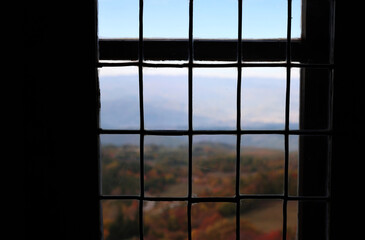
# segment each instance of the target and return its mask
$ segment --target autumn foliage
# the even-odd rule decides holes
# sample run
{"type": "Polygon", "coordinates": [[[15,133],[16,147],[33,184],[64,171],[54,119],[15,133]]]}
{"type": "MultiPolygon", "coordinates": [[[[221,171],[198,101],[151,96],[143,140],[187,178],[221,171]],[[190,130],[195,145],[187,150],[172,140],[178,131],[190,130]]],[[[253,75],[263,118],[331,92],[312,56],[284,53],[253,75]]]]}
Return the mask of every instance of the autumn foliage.
{"type": "MultiPolygon", "coordinates": [[[[103,207],[104,238],[108,240],[121,239],[139,239],[141,230],[146,240],[188,240],[188,211],[187,202],[151,201],[143,201],[143,229],[139,226],[139,200],[104,200],[103,207]]],[[[222,144],[201,143],[193,147],[192,183],[194,197],[210,197],[235,196],[236,168],[236,157],[235,147],[222,144]]],[[[188,146],[170,147],[159,145],[152,145],[144,147],[144,192],[146,196],[187,196],[188,188],[188,146]]],[[[282,194],[284,182],[284,155],[282,151],[265,149],[249,149],[249,151],[241,151],[240,188],[241,194],[282,194]]],[[[112,195],[140,195],[140,170],[139,147],[132,145],[115,146],[110,145],[102,147],[102,180],[103,194],[112,195]]],[[[236,239],[236,204],[225,202],[202,202],[191,205],[191,232],[193,240],[225,240],[236,239]]],[[[282,240],[282,215],[278,214],[276,222],[268,227],[264,217],[260,219],[258,211],[267,211],[267,215],[273,212],[283,212],[271,210],[277,208],[282,209],[282,205],[269,202],[263,205],[257,201],[245,201],[240,213],[240,239],[261,240],[282,240]]],[[[294,164],[294,168],[290,170],[290,178],[289,187],[291,192],[295,192],[297,172],[294,164]]],[[[294,239],[296,229],[289,229],[287,240],[294,239]]]]}

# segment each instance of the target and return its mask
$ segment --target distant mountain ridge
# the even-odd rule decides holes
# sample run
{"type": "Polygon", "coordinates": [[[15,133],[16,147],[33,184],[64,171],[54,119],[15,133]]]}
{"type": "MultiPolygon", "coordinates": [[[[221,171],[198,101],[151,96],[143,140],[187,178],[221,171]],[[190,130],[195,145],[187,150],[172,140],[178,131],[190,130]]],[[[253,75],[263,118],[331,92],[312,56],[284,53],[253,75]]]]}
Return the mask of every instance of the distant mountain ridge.
{"type": "MultiPolygon", "coordinates": [[[[284,150],[284,136],[275,134],[276,135],[267,135],[259,134],[255,135],[251,134],[252,135],[244,135],[241,139],[241,146],[245,147],[264,148],[269,149],[284,150]]],[[[163,145],[169,147],[177,147],[183,145],[188,145],[188,136],[152,136],[146,135],[144,138],[144,144],[147,145],[155,144],[156,145],[163,145]]],[[[138,134],[132,135],[131,134],[125,135],[105,134],[101,136],[101,144],[104,145],[116,145],[116,146],[129,144],[134,145],[139,145],[140,136],[138,134]]],[[[237,141],[236,136],[234,135],[194,135],[193,138],[193,144],[209,144],[209,143],[229,145],[235,146],[237,141]]],[[[298,148],[298,138],[289,138],[289,151],[296,151],[298,148]]]]}
{"type": "MultiPolygon", "coordinates": [[[[101,92],[101,107],[100,118],[101,128],[106,129],[126,129],[138,130],[140,127],[140,106],[138,92],[138,79],[134,77],[122,76],[124,77],[105,77],[102,82],[106,80],[103,90],[101,92]],[[125,93],[123,96],[120,95],[121,91],[125,93]]],[[[152,130],[188,130],[188,114],[187,97],[181,91],[178,86],[167,93],[158,88],[153,92],[144,92],[144,121],[145,129],[152,130]]],[[[235,130],[236,126],[236,121],[234,117],[222,114],[222,108],[221,111],[208,111],[208,115],[199,115],[199,113],[193,112],[193,124],[194,130],[235,130]]],[[[242,140],[242,145],[263,148],[284,149],[284,135],[243,135],[242,140]]],[[[121,136],[119,135],[102,135],[102,144],[112,144],[116,145],[127,144],[139,144],[139,135],[133,135],[121,136]]],[[[145,136],[145,144],[160,144],[173,147],[183,144],[187,144],[187,137],[155,137],[145,136]]],[[[247,130],[284,130],[284,123],[267,122],[242,122],[242,127],[247,130]]],[[[219,142],[234,145],[237,141],[235,135],[202,135],[193,138],[193,142],[219,142]]],[[[297,149],[297,143],[292,139],[296,138],[290,138],[290,143],[291,149],[297,149]]],[[[211,98],[214,107],[214,101],[221,103],[226,98],[211,98]]],[[[298,129],[298,124],[294,124],[290,123],[290,129],[298,129]]],[[[162,76],[153,76],[156,80],[162,76]]],[[[211,81],[214,83],[220,83],[220,81],[211,81]]],[[[265,110],[263,112],[259,114],[266,114],[265,110]]],[[[219,85],[218,90],[223,86],[219,85]]],[[[267,117],[266,121],[271,121],[267,117]]]]}

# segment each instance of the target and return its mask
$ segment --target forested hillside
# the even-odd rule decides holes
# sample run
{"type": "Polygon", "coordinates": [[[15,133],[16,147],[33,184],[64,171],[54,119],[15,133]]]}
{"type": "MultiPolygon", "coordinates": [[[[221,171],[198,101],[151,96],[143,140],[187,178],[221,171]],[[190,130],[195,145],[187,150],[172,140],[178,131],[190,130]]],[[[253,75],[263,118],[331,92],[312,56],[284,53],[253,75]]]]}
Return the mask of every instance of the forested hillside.
{"type": "MultiPolygon", "coordinates": [[[[231,197],[235,196],[236,168],[236,151],[235,146],[227,144],[207,142],[202,142],[194,145],[192,152],[192,191],[194,197],[231,197]]],[[[163,197],[186,197],[188,193],[188,149],[186,145],[174,146],[169,146],[149,144],[144,147],[144,190],[145,196],[163,197]]],[[[241,150],[240,189],[240,194],[283,194],[284,182],[284,152],[279,150],[256,148],[245,148],[241,150]]],[[[140,195],[140,165],[139,146],[133,145],[103,145],[102,150],[102,193],[106,195],[140,195]]],[[[183,240],[188,238],[187,233],[188,224],[187,211],[187,202],[181,201],[172,202],[166,201],[145,201],[143,210],[144,238],[148,240],[173,239],[183,240]]],[[[265,200],[247,199],[241,201],[241,218],[240,223],[241,239],[248,239],[257,240],[266,239],[278,240],[282,239],[282,209],[283,205],[281,200],[265,200]]],[[[232,203],[221,203],[208,202],[193,204],[192,209],[192,239],[236,239],[236,205],[232,203]]],[[[106,240],[123,239],[139,239],[139,200],[104,200],[103,205],[104,236],[106,240]]],[[[289,168],[289,192],[295,194],[296,190],[297,166],[296,151],[289,154],[290,161],[289,168]]],[[[297,211],[295,203],[288,205],[288,239],[294,239],[296,228],[296,217],[297,211]]]]}

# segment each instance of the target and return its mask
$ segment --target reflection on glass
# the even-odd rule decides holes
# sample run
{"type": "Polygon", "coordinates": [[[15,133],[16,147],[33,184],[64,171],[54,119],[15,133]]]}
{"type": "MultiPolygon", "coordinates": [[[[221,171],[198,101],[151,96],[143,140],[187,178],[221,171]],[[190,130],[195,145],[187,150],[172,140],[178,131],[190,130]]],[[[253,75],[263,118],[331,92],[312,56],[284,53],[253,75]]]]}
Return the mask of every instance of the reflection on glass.
{"type": "Polygon", "coordinates": [[[242,135],[241,142],[240,187],[240,194],[282,194],[284,191],[284,165],[285,161],[284,148],[284,136],[280,135],[242,135]]]}
{"type": "Polygon", "coordinates": [[[236,125],[236,116],[237,74],[237,70],[234,68],[217,68],[213,69],[205,68],[199,68],[197,69],[193,69],[193,123],[194,129],[204,130],[229,129],[235,129],[236,125]]]}
{"type": "Polygon", "coordinates": [[[100,124],[102,129],[139,129],[140,125],[139,94],[138,67],[105,67],[100,69],[99,68],[100,98],[101,103],[100,114],[100,124]]]}
{"type": "Polygon", "coordinates": [[[282,239],[283,219],[283,204],[282,200],[268,200],[248,199],[241,201],[240,216],[240,235],[241,239],[271,239],[280,240],[282,239]]]}
{"type": "Polygon", "coordinates": [[[181,240],[188,239],[188,233],[187,202],[163,202],[145,201],[143,209],[144,213],[144,240],[155,240],[162,239],[181,240]]]}
{"type": "Polygon", "coordinates": [[[205,203],[199,203],[192,205],[191,215],[192,217],[192,240],[236,240],[236,204],[232,203],[207,202],[205,203]]]}
{"type": "Polygon", "coordinates": [[[101,149],[102,193],[106,195],[140,195],[140,165],[139,142],[139,135],[109,135],[105,134],[100,136],[101,149]]]}
{"type": "Polygon", "coordinates": [[[242,129],[273,130],[284,129],[285,123],[285,105],[286,83],[286,68],[242,68],[241,101],[241,123],[242,129]]]}
{"type": "Polygon", "coordinates": [[[188,138],[185,136],[145,136],[144,157],[144,164],[145,162],[144,170],[145,174],[144,189],[146,195],[151,196],[178,197],[187,196],[188,176],[188,138]]]}
{"type": "Polygon", "coordinates": [[[99,38],[138,38],[139,34],[139,1],[131,1],[109,0],[98,0],[98,34],[99,38]]]}
{"type": "Polygon", "coordinates": [[[162,130],[184,130],[188,128],[188,82],[187,69],[159,68],[144,68],[143,76],[144,86],[144,103],[145,125],[146,129],[162,130]]]}
{"type": "Polygon", "coordinates": [[[236,136],[230,135],[218,135],[214,136],[208,135],[200,135],[198,136],[194,136],[193,141],[193,155],[192,178],[193,183],[192,189],[194,196],[202,197],[223,196],[234,196],[235,192],[235,180],[236,158],[236,136]]]}
{"type": "Polygon", "coordinates": [[[103,230],[104,240],[126,239],[133,240],[139,240],[139,201],[133,200],[104,200],[101,205],[102,206],[103,230]]]}
{"type": "Polygon", "coordinates": [[[143,18],[144,18],[143,32],[144,38],[188,38],[189,14],[189,1],[164,1],[148,0],[144,0],[144,14],[143,18]]]}
{"type": "Polygon", "coordinates": [[[246,0],[242,2],[242,39],[262,39],[283,38],[287,38],[287,0],[246,0]]]}

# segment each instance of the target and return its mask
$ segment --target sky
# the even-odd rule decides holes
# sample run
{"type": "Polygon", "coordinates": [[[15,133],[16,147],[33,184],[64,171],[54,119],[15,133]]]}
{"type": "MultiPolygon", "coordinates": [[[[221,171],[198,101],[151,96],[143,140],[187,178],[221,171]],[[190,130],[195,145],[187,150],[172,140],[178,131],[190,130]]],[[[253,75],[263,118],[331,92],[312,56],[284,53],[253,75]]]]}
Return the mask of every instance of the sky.
{"type": "MultiPolygon", "coordinates": [[[[144,0],[143,17],[143,33],[145,38],[188,38],[189,8],[189,0],[144,0]]],[[[193,13],[193,38],[224,38],[237,39],[238,31],[238,0],[194,0],[193,13]]],[[[287,0],[243,0],[242,15],[242,39],[267,38],[285,38],[287,29],[287,0]]],[[[100,38],[138,38],[139,34],[139,0],[99,0],[98,7],[98,32],[100,38]]],[[[300,36],[300,9],[301,0],[292,0],[292,37],[296,38],[300,36]]]]}
{"type": "MultiPolygon", "coordinates": [[[[188,101],[188,84],[187,69],[166,68],[160,69],[144,68],[143,72],[144,86],[144,94],[145,122],[146,128],[155,129],[160,129],[159,123],[170,129],[175,129],[178,124],[179,129],[187,129],[188,101]],[[175,120],[182,115],[183,121],[175,120]]],[[[237,70],[233,68],[201,68],[193,70],[193,124],[197,130],[209,126],[213,126],[231,129],[235,128],[237,115],[236,110],[236,102],[237,70]]],[[[242,72],[241,105],[241,121],[242,127],[249,127],[256,124],[265,124],[274,123],[284,126],[285,112],[286,68],[244,68],[242,72]]],[[[128,128],[138,128],[139,118],[138,67],[114,67],[104,68],[99,71],[102,104],[101,113],[101,124],[108,122],[104,127],[123,127],[123,121],[128,128]],[[128,112],[135,119],[127,119],[122,115],[121,110],[127,104],[132,110],[128,112]],[[125,120],[114,121],[110,120],[119,117],[125,120]]],[[[287,0],[243,0],[242,38],[255,39],[285,38],[287,29],[287,0]]],[[[188,38],[189,0],[144,0],[144,38],[188,38]]],[[[193,38],[220,38],[237,39],[238,0],[194,0],[193,38]]],[[[98,33],[100,38],[138,38],[139,20],[139,0],[99,0],[98,13],[98,33]]],[[[290,105],[290,123],[297,124],[299,117],[299,69],[292,69],[290,105]]],[[[292,37],[300,37],[300,0],[293,0],[292,19],[292,37]]]]}

